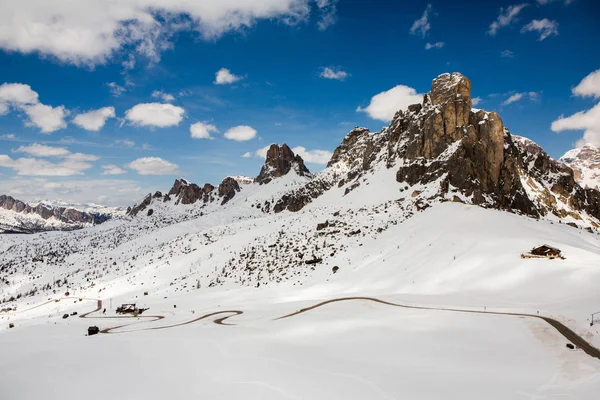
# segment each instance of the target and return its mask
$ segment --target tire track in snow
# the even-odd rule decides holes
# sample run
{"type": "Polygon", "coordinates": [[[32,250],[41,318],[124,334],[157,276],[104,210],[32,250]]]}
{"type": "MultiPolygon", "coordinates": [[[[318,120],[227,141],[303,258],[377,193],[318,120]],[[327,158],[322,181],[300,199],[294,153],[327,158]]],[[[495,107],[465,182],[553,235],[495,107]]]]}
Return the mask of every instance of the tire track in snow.
{"type": "Polygon", "coordinates": [[[600,360],[600,350],[592,345],[565,325],[558,321],[552,318],[533,314],[490,311],[483,311],[454,308],[442,307],[414,306],[405,304],[395,303],[371,297],[343,297],[324,301],[311,306],[283,316],[274,320],[279,320],[288,318],[308,312],[331,303],[346,301],[359,300],[371,301],[400,308],[424,310],[467,313],[486,315],[499,315],[520,317],[541,319],[547,323],[573,344],[581,349],[587,354],[592,357],[600,360]]]}
{"type": "MultiPolygon", "coordinates": [[[[369,301],[400,308],[435,311],[453,312],[486,315],[498,315],[540,319],[547,323],[566,339],[592,357],[600,360],[600,350],[596,348],[575,332],[557,320],[549,317],[532,314],[491,311],[483,311],[446,307],[435,307],[411,305],[391,302],[372,297],[342,297],[323,301],[313,305],[274,319],[274,321],[285,319],[300,315],[326,305],[338,302],[360,300],[369,301]]],[[[219,325],[232,326],[236,324],[226,323],[225,321],[230,318],[243,314],[243,311],[237,310],[227,310],[223,311],[212,312],[191,320],[175,324],[163,326],[144,328],[135,330],[118,332],[113,332],[114,330],[135,324],[140,323],[145,321],[136,322],[131,324],[125,324],[101,330],[100,333],[123,333],[143,331],[167,329],[191,324],[215,316],[225,314],[231,314],[220,318],[215,319],[213,322],[219,325]]],[[[80,315],[80,318],[112,319],[119,318],[155,318],[148,322],[153,322],[166,318],[163,316],[108,316],[90,317],[88,316],[102,309],[102,300],[97,300],[97,308],[87,313],[80,315]]]]}

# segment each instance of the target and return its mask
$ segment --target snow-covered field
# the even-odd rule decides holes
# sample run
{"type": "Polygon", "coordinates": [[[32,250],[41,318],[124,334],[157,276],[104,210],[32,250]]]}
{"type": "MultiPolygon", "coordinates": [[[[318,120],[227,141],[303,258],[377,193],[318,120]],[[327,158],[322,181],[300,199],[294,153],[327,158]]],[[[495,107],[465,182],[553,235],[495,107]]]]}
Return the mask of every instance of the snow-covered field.
{"type": "Polygon", "coordinates": [[[385,185],[391,171],[374,171],[368,183],[342,197],[342,189],[334,188],[297,213],[265,214],[257,206],[302,183],[292,173],[268,185],[249,184],[224,207],[207,204],[201,217],[195,206],[182,206],[178,211],[157,205],[153,216],[112,222],[75,232],[56,232],[27,236],[7,236],[0,244],[4,298],[22,296],[1,306],[18,309],[0,313],[0,398],[16,399],[85,397],[89,399],[180,398],[256,399],[532,399],[555,398],[596,399],[600,390],[600,361],[579,350],[566,349],[567,339],[542,319],[491,313],[522,313],[553,317],[599,348],[599,322],[590,328],[590,313],[600,310],[600,236],[566,225],[447,201],[418,212],[414,205],[420,196],[398,192],[398,186],[385,185]],[[479,313],[397,307],[368,300],[350,300],[331,303],[282,319],[276,319],[329,300],[359,295],[402,305],[475,311],[479,313]],[[519,255],[542,243],[560,248],[566,260],[522,259],[519,255]],[[116,318],[115,307],[132,301],[147,309],[140,318],[116,318]],[[90,337],[84,336],[90,324],[108,332],[90,337]],[[77,318],[97,308],[97,299],[102,301],[101,311],[77,318]],[[62,320],[62,314],[74,312],[79,314],[62,320]]]}

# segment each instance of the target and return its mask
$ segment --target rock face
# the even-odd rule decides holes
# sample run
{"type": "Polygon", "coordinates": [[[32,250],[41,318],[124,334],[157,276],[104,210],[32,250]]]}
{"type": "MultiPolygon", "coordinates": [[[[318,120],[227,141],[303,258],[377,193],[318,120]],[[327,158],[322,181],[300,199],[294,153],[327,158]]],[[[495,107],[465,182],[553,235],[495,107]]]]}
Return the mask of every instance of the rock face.
{"type": "Polygon", "coordinates": [[[188,205],[193,204],[199,201],[206,203],[213,200],[211,194],[215,188],[210,184],[205,184],[201,189],[198,185],[191,183],[181,177],[180,179],[176,179],[172,187],[167,194],[163,195],[160,191],[153,194],[148,194],[140,203],[135,205],[127,211],[127,215],[134,216],[146,209],[151,205],[153,201],[160,201],[164,203],[173,201],[175,205],[188,205]]]}
{"type": "Polygon", "coordinates": [[[596,189],[600,189],[600,148],[590,144],[587,144],[583,146],[569,151],[558,160],[573,169],[575,179],[582,187],[596,189]]]}
{"type": "Polygon", "coordinates": [[[293,168],[297,175],[302,176],[306,176],[310,174],[310,172],[304,164],[303,160],[299,155],[295,155],[286,143],[280,146],[276,144],[272,144],[267,152],[265,163],[255,181],[260,184],[268,184],[273,178],[277,178],[285,175],[293,168]]]}
{"type": "Polygon", "coordinates": [[[68,230],[79,229],[91,225],[99,224],[104,222],[112,217],[106,214],[92,213],[84,212],[76,209],[63,207],[50,207],[40,204],[32,206],[24,202],[5,195],[0,195],[0,208],[16,213],[11,218],[11,222],[4,223],[0,218],[1,229],[5,231],[13,231],[27,233],[31,233],[50,230],[68,230]]]}
{"type": "MultiPolygon", "coordinates": [[[[396,179],[401,189],[411,186],[428,187],[428,190],[413,190],[415,202],[457,201],[510,211],[535,217],[551,214],[559,218],[567,217],[597,226],[600,221],[600,191],[582,188],[575,180],[573,172],[570,168],[552,159],[536,144],[523,138],[512,136],[497,113],[471,109],[471,82],[460,73],[442,74],[433,80],[430,92],[424,96],[423,103],[409,106],[407,110],[398,111],[389,126],[380,132],[372,133],[366,128],[354,128],[344,139],[335,151],[326,169],[303,187],[283,195],[274,207],[275,211],[289,210],[296,211],[335,186],[343,189],[345,196],[360,186],[364,176],[372,172],[377,164],[396,171],[396,179]]],[[[595,159],[587,149],[586,159],[595,159]]]]}
{"type": "Polygon", "coordinates": [[[222,198],[221,206],[225,204],[234,197],[236,193],[240,191],[240,187],[237,181],[231,177],[226,177],[221,183],[218,187],[218,196],[222,198]]]}

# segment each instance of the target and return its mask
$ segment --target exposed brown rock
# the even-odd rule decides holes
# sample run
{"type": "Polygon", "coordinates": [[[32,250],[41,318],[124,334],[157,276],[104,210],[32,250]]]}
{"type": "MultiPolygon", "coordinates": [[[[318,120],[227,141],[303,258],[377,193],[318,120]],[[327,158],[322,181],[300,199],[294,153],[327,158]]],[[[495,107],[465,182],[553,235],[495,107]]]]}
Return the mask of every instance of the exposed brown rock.
{"type": "Polygon", "coordinates": [[[304,176],[310,174],[310,172],[304,164],[303,160],[299,155],[295,155],[286,143],[280,146],[276,144],[272,144],[267,152],[265,163],[261,169],[260,173],[254,181],[260,184],[268,184],[273,178],[277,178],[285,175],[293,168],[299,176],[304,176]]]}

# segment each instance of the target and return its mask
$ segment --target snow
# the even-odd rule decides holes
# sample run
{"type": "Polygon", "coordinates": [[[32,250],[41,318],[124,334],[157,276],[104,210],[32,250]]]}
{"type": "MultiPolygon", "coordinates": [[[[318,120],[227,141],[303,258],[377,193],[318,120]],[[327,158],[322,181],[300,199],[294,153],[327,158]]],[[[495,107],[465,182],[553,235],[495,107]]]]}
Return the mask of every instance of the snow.
{"type": "MultiPolygon", "coordinates": [[[[249,182],[223,207],[219,201],[184,206],[162,201],[152,202],[153,215],[114,220],[74,232],[50,232],[32,235],[3,235],[0,247],[0,349],[0,384],[2,396],[11,399],[62,399],[76,393],[88,399],[124,398],[315,399],[434,399],[454,397],[469,399],[554,398],[596,399],[600,383],[600,363],[580,350],[567,350],[567,339],[539,318],[491,313],[520,313],[550,317],[560,321],[596,347],[600,347],[599,324],[590,327],[590,314],[600,306],[600,236],[550,220],[539,220],[495,210],[434,199],[444,175],[438,181],[411,186],[396,183],[394,169],[377,162],[355,181],[361,185],[345,194],[354,181],[330,189],[298,212],[264,213],[265,202],[274,205],[281,196],[305,185],[309,178],[291,172],[264,185],[249,182]],[[522,259],[519,255],[544,243],[560,249],[566,260],[522,259]],[[124,302],[148,309],[140,317],[119,318],[113,310],[124,302]],[[327,301],[347,297],[370,297],[404,307],[359,298],[331,303],[285,318],[279,318],[327,301]],[[60,318],[66,313],[85,314],[95,309],[99,299],[108,313],[96,312],[85,317],[60,318]],[[88,337],[84,335],[92,324],[110,332],[88,337]],[[417,205],[425,203],[431,207],[419,212],[417,205]],[[213,323],[228,316],[223,325],[213,323]]],[[[343,161],[317,176],[324,179],[349,167],[343,161]]],[[[454,154],[458,143],[440,155],[440,161],[454,154]]],[[[529,194],[535,198],[543,188],[534,183],[529,194]]],[[[448,195],[461,197],[450,186],[448,195]]]]}

